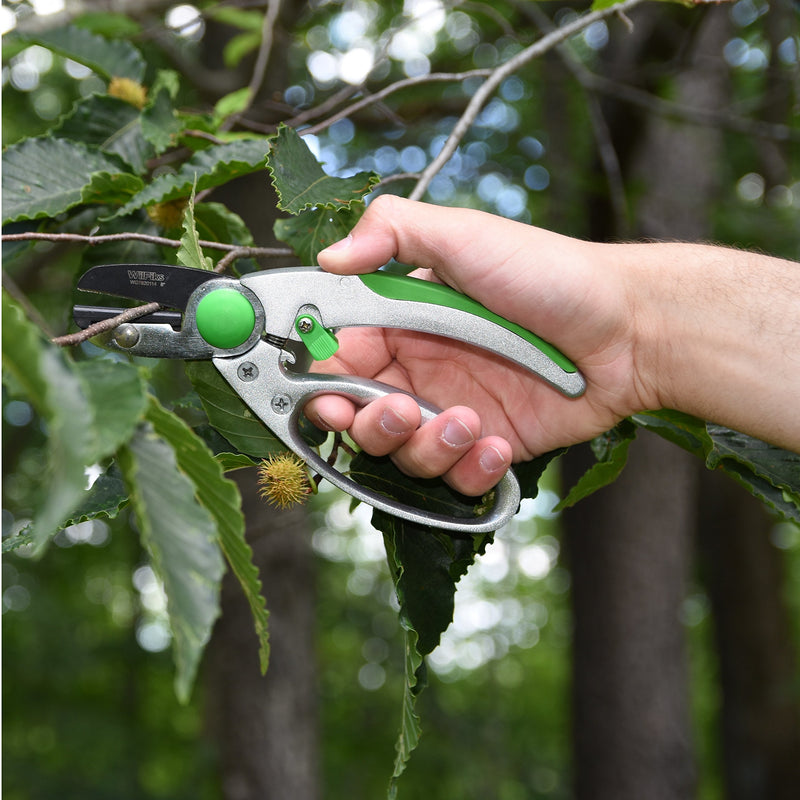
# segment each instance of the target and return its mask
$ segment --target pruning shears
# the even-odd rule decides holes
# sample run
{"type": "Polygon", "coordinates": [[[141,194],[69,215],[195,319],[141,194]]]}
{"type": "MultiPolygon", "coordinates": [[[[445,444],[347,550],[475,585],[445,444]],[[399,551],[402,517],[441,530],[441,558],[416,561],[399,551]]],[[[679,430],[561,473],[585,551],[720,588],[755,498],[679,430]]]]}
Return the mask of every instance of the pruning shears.
{"type": "MultiPolygon", "coordinates": [[[[290,449],[328,481],[359,500],[406,520],[450,531],[491,532],[506,523],[518,510],[521,489],[511,469],[495,487],[492,505],[483,513],[464,519],[423,510],[375,492],[329,464],[300,434],[299,424],[305,403],[321,394],[340,394],[363,406],[380,397],[400,391],[391,385],[354,376],[308,372],[311,363],[332,357],[338,348],[337,329],[368,326],[405,329],[448,337],[479,346],[526,368],[568,397],[580,396],[586,387],[582,374],[562,353],[536,335],[494,313],[467,296],[442,285],[382,271],[356,276],[338,276],[313,267],[280,268],[250,273],[238,279],[199,269],[155,264],[112,264],[93,267],[80,277],[77,289],[157,303],[163,308],[99,335],[94,341],[107,349],[136,356],[210,361],[255,415],[290,449]]],[[[124,309],[76,304],[73,317],[80,329],[118,314],[124,309]]],[[[411,394],[421,409],[423,424],[436,416],[440,409],[411,394]]]]}

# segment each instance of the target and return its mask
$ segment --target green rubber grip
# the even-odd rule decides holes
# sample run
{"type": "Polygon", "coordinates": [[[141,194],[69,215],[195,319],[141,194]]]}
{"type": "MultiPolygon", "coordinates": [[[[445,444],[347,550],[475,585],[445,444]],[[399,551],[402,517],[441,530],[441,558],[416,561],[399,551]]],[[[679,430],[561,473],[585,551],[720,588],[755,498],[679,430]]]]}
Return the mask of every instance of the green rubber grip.
{"type": "Polygon", "coordinates": [[[480,317],[500,326],[517,335],[541,351],[566,372],[571,373],[577,372],[577,367],[562,353],[552,345],[521,326],[502,317],[471,298],[449,287],[420,279],[383,272],[375,272],[358,276],[367,288],[384,298],[398,300],[420,302],[452,308],[480,317]]]}

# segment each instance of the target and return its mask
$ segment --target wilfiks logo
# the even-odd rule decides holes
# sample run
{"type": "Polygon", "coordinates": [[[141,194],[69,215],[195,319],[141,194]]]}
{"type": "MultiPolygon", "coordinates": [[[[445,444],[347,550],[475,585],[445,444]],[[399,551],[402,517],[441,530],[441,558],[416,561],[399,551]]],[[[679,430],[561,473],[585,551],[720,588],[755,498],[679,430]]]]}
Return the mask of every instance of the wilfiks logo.
{"type": "Polygon", "coordinates": [[[153,287],[157,286],[162,287],[165,285],[167,277],[165,273],[153,270],[147,270],[129,269],[127,272],[130,285],[153,287]]]}

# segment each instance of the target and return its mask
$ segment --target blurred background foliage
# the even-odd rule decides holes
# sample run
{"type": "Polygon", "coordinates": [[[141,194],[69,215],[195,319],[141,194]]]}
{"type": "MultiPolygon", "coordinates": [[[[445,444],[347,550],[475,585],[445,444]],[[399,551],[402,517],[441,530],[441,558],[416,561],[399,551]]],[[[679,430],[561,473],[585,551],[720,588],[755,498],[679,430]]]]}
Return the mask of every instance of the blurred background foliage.
{"type": "MultiPolygon", "coordinates": [[[[51,798],[220,798],[223,792],[215,743],[207,732],[207,686],[201,679],[188,706],[176,702],[164,599],[124,512],[117,519],[84,523],[60,533],[44,558],[34,561],[21,549],[3,558],[3,793],[8,800],[51,798]]],[[[570,747],[571,570],[562,550],[561,516],[551,513],[561,487],[559,473],[550,471],[539,498],[529,503],[461,583],[453,625],[430,660],[432,686],[419,700],[425,737],[400,785],[405,797],[518,799],[572,797],[573,758],[570,747]]],[[[474,123],[455,155],[431,183],[426,200],[447,205],[468,205],[577,236],[592,236],[598,224],[597,198],[617,212],[608,238],[635,232],[637,199],[648,187],[623,174],[624,197],[610,197],[609,176],[598,163],[599,137],[591,103],[622,90],[589,81],[582,69],[599,76],[613,61],[614,42],[627,36],[624,19],[592,24],[569,43],[565,70],[554,53],[508,78],[474,123]]],[[[325,799],[383,795],[399,718],[403,657],[397,613],[379,534],[369,528],[364,508],[350,516],[347,499],[328,491],[315,498],[308,520],[313,553],[319,702],[320,782],[325,799]]],[[[282,35],[286,89],[264,100],[265,109],[302,111],[367,78],[376,88],[402,78],[495,67],[538,36],[538,25],[563,24],[586,6],[559,2],[444,3],[436,0],[303,3],[282,35]]],[[[718,11],[728,32],[721,51],[712,54],[726,70],[731,102],[701,121],[721,132],[721,156],[715,164],[710,239],[800,259],[800,177],[797,142],[799,93],[797,5],[785,1],[739,0],[718,11]],[[794,132],[793,146],[738,123],[743,118],[794,132]]],[[[264,3],[128,4],[128,17],[109,13],[109,4],[60,0],[2,1],[2,31],[61,23],[80,6],[76,20],[118,35],[125,25],[151,67],[181,70],[181,105],[202,110],[241,84],[257,42],[264,3]],[[225,44],[209,56],[203,45],[222,25],[225,44]]],[[[478,79],[441,84],[421,83],[307,137],[330,173],[345,175],[365,168],[398,178],[381,189],[406,194],[418,173],[440,149],[478,79]]],[[[3,145],[50,130],[78,98],[106,88],[92,72],[37,46],[18,45],[11,36],[5,41],[3,75],[3,145]]],[[[729,796],[720,751],[721,693],[711,605],[700,569],[694,568],[681,610],[690,660],[692,729],[697,761],[697,797],[707,800],[729,796]]],[[[649,113],[687,120],[675,98],[686,55],[675,42],[688,41],[706,11],[657,4],[656,20],[669,42],[638,56],[642,92],[624,107],[631,136],[649,113]]],[[[19,528],[40,475],[42,429],[29,405],[3,396],[4,535],[19,528]]],[[[74,272],[68,247],[39,245],[10,272],[52,331],[61,331],[74,272]]],[[[796,646],[800,643],[800,534],[794,524],[772,521],[767,537],[784,570],[781,590],[796,646]]],[[[172,370],[157,378],[179,397],[181,378],[172,370]]],[[[270,124],[255,118],[249,127],[268,132],[270,124]]],[[[800,696],[800,675],[788,690],[800,696]]]]}

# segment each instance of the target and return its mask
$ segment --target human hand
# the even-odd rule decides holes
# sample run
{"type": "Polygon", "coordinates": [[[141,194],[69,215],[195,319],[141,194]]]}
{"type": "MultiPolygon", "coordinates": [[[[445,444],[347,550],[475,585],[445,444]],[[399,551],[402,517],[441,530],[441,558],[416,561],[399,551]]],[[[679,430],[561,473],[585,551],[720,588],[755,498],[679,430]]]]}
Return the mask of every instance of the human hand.
{"type": "Polygon", "coordinates": [[[327,271],[343,274],[370,272],[392,259],[423,268],[414,275],[446,283],[554,344],[580,367],[588,383],[583,397],[567,399],[532,373],[484,350],[447,339],[403,330],[369,328],[341,330],[339,353],[319,367],[320,371],[353,374],[379,380],[415,394],[445,409],[437,418],[421,427],[419,408],[409,396],[395,393],[359,409],[341,396],[324,396],[311,401],[305,410],[311,420],[327,430],[349,430],[356,442],[373,456],[391,454],[399,469],[422,478],[441,474],[455,489],[476,496],[493,487],[511,463],[592,437],[649,403],[638,390],[626,286],[613,261],[600,259],[605,248],[473,210],[444,208],[386,196],[375,199],[347,239],[319,253],[320,265],[327,271]]]}

